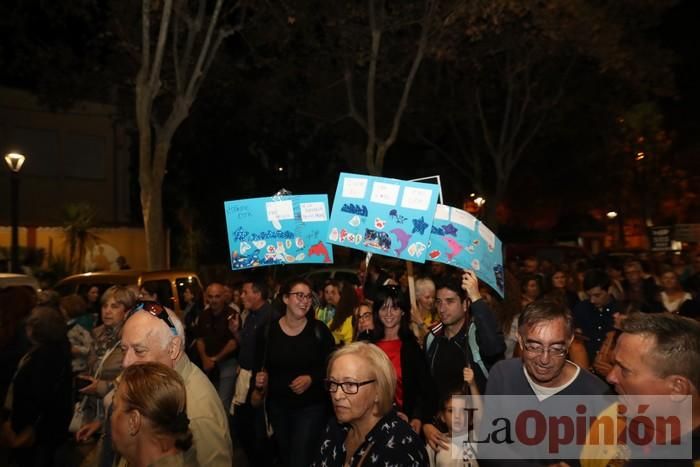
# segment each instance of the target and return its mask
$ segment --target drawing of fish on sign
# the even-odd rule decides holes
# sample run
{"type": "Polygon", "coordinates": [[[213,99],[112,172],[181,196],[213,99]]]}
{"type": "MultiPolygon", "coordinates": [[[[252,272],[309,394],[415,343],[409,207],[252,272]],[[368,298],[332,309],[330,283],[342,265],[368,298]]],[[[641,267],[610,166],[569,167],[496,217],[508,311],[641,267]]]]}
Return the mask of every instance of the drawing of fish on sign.
{"type": "Polygon", "coordinates": [[[364,245],[370,247],[382,250],[383,251],[388,251],[391,247],[391,239],[388,233],[374,230],[372,229],[366,229],[364,239],[364,245]]]}
{"type": "Polygon", "coordinates": [[[450,224],[440,227],[433,225],[431,228],[431,234],[441,236],[450,235],[456,238],[457,234],[457,228],[453,224],[449,223],[450,224]]]}
{"type": "Polygon", "coordinates": [[[413,228],[412,233],[420,233],[422,236],[428,226],[424,219],[424,216],[422,216],[418,219],[414,219],[412,220],[413,224],[413,228]]]}
{"type": "Polygon", "coordinates": [[[445,239],[448,244],[448,246],[450,250],[447,254],[447,257],[449,261],[453,260],[453,258],[459,254],[463,249],[463,247],[454,239],[447,237],[445,239]]]}
{"type": "Polygon", "coordinates": [[[406,249],[409,243],[412,234],[409,234],[400,228],[391,229],[391,233],[395,235],[400,244],[400,246],[394,250],[397,256],[400,256],[402,252],[406,249]]]}
{"type": "Polygon", "coordinates": [[[396,209],[393,209],[389,211],[389,216],[398,224],[403,224],[407,219],[407,218],[399,214],[398,213],[396,209]]]}
{"type": "Polygon", "coordinates": [[[368,215],[368,211],[367,206],[358,204],[346,203],[342,205],[341,211],[346,213],[353,214],[365,217],[368,215]]]}
{"type": "Polygon", "coordinates": [[[328,250],[325,244],[321,241],[318,242],[310,247],[308,252],[309,256],[323,256],[323,263],[329,263],[331,262],[328,250]]]}

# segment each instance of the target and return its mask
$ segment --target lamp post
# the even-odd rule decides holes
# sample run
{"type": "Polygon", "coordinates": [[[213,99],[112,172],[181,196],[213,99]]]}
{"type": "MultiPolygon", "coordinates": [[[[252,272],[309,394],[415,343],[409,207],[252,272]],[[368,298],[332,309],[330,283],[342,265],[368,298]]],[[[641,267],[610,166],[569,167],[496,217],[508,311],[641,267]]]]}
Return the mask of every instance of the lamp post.
{"type": "Polygon", "coordinates": [[[19,153],[8,153],[5,157],[5,161],[11,172],[10,181],[10,209],[11,231],[11,251],[10,262],[11,260],[10,272],[20,272],[19,264],[18,243],[18,229],[19,219],[18,214],[19,206],[18,208],[19,201],[18,197],[19,191],[19,173],[26,159],[25,156],[19,153]]]}

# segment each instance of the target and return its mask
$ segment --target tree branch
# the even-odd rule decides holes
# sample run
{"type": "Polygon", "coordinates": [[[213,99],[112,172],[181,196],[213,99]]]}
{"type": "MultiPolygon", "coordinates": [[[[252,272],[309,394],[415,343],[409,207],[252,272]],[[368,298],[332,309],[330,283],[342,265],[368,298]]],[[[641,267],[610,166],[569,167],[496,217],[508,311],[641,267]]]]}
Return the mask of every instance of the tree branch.
{"type": "Polygon", "coordinates": [[[211,16],[209,25],[205,39],[202,45],[198,59],[194,68],[193,68],[189,83],[185,95],[189,101],[195,98],[195,90],[199,88],[195,84],[204,77],[202,71],[205,61],[205,59],[210,50],[210,46],[221,9],[223,0],[217,0],[215,6],[214,10],[211,16]]]}
{"type": "MultiPolygon", "coordinates": [[[[375,100],[376,82],[377,64],[382,35],[382,31],[377,16],[377,12],[375,8],[375,0],[369,0],[369,15],[371,39],[370,59],[367,77],[366,108],[367,133],[368,137],[366,149],[366,160],[368,168],[372,173],[375,162],[374,156],[376,141],[376,113],[375,100]]],[[[384,8],[383,0],[379,8],[384,8]]]]}
{"type": "Polygon", "coordinates": [[[169,24],[172,11],[172,0],[163,0],[163,9],[159,31],[158,41],[156,47],[153,65],[150,70],[149,87],[150,88],[151,100],[155,98],[157,94],[159,86],[160,76],[162,65],[162,61],[165,50],[165,45],[167,41],[169,24]]]}
{"type": "MultiPolygon", "coordinates": [[[[431,0],[426,0],[426,7],[422,23],[422,29],[417,50],[408,75],[404,84],[404,88],[402,94],[398,107],[394,116],[392,127],[389,135],[385,143],[386,151],[390,148],[397,139],[402,117],[408,102],[408,98],[418,70],[422,62],[425,52],[430,26],[435,7],[435,1],[431,0]]],[[[383,167],[383,155],[381,160],[377,161],[379,168],[383,167]]]]}

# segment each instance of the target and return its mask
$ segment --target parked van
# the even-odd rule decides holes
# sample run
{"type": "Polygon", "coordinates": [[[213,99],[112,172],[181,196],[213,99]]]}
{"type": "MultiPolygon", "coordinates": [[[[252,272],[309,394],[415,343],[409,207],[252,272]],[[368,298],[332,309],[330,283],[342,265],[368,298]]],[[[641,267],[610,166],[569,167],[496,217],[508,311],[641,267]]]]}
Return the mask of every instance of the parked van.
{"type": "Polygon", "coordinates": [[[86,273],[70,276],[58,282],[54,288],[61,296],[76,293],[84,296],[92,286],[97,286],[102,294],[105,290],[113,285],[135,285],[139,287],[146,286],[156,290],[161,304],[175,311],[178,315],[182,317],[183,301],[183,293],[186,288],[190,287],[197,297],[197,291],[202,292],[201,281],[195,272],[183,270],[169,270],[145,272],[134,270],[124,270],[122,271],[113,271],[86,273]]]}

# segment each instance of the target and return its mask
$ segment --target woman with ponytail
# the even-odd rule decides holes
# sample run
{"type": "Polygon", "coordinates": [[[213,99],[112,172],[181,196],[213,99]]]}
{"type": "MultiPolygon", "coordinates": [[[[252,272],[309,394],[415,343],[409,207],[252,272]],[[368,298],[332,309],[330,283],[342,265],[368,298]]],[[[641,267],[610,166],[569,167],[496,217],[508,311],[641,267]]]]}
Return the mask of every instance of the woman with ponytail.
{"type": "Polygon", "coordinates": [[[111,420],[112,440],[117,451],[122,457],[119,466],[138,467],[154,467],[158,466],[179,467],[199,467],[196,459],[186,462],[183,454],[192,446],[192,436],[186,411],[186,393],[183,381],[176,371],[160,363],[149,362],[130,366],[123,371],[115,395],[111,420]]]}

